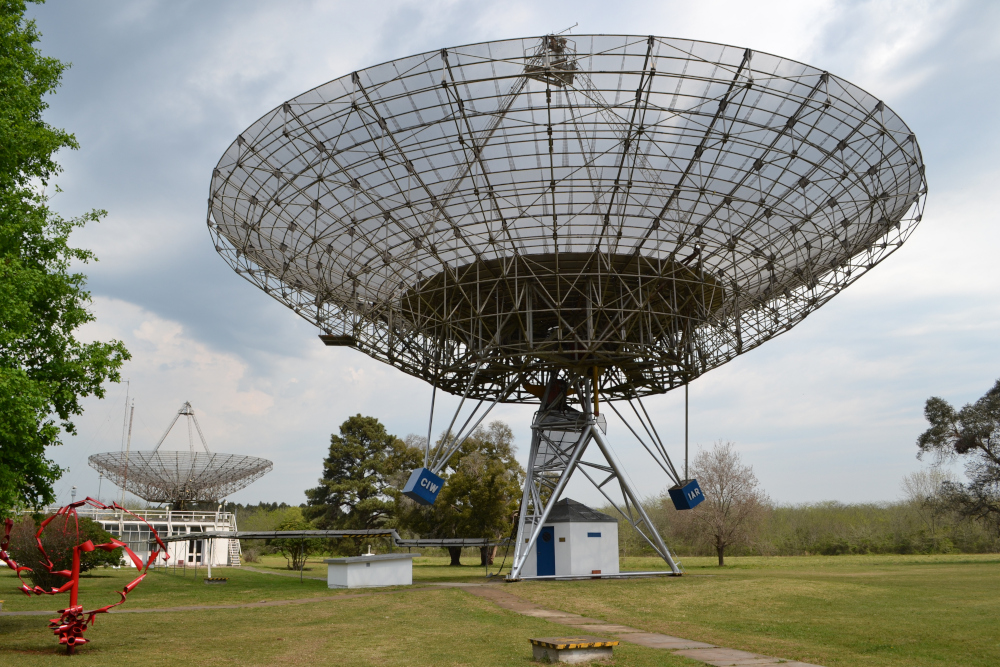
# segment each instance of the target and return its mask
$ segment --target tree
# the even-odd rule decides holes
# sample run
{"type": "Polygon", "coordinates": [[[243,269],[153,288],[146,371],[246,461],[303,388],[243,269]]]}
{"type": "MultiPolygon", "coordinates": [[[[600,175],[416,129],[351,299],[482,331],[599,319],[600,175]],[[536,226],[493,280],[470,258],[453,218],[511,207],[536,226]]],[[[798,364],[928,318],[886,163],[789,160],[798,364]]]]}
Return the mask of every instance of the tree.
{"type": "MultiPolygon", "coordinates": [[[[956,482],[951,472],[934,467],[928,470],[922,470],[904,476],[901,486],[907,501],[926,527],[931,541],[931,548],[935,553],[941,550],[942,533],[946,531],[948,523],[946,519],[948,515],[953,513],[942,495],[942,491],[946,483],[952,484],[956,482]]],[[[945,537],[945,551],[949,550],[949,543],[945,537]]]]}
{"type": "MultiPolygon", "coordinates": [[[[511,518],[518,508],[525,473],[515,458],[514,436],[509,426],[501,421],[493,421],[485,428],[478,428],[451,458],[442,473],[445,484],[434,506],[421,506],[407,500],[401,507],[401,524],[425,536],[443,538],[459,537],[496,539],[507,536],[511,529],[511,518]]],[[[481,550],[481,565],[488,565],[492,560],[493,550],[483,546],[481,550]]],[[[460,565],[461,548],[449,548],[452,565],[460,565]]]]}
{"type": "Polygon", "coordinates": [[[83,273],[70,273],[71,263],[97,259],[90,251],[69,246],[69,236],[73,229],[99,220],[105,213],[97,210],[66,221],[50,209],[44,189],[60,169],[53,156],[60,148],[78,148],[73,135],[44,123],[45,97],[58,86],[66,64],[42,55],[35,45],[40,36],[33,21],[24,20],[24,0],[0,0],[0,160],[0,515],[11,515],[26,507],[35,507],[55,501],[52,486],[63,471],[45,455],[45,447],[61,444],[61,432],[76,433],[71,418],[82,413],[79,399],[91,395],[103,397],[105,381],[120,382],[119,370],[129,354],[120,341],[81,343],[75,337],[76,330],[94,318],[87,308],[90,302],[83,273]]]}
{"type": "MultiPolygon", "coordinates": [[[[268,541],[268,546],[274,547],[286,560],[288,569],[295,570],[302,570],[309,555],[322,549],[323,540],[315,538],[306,539],[298,538],[276,538],[268,541]]],[[[300,508],[294,507],[287,510],[288,517],[275,528],[279,531],[289,531],[312,530],[316,528],[305,519],[300,508]]]]}
{"type": "Polygon", "coordinates": [[[389,525],[394,519],[400,493],[402,474],[422,464],[422,452],[408,446],[396,436],[388,434],[384,426],[375,418],[358,414],[346,420],[340,427],[340,435],[332,435],[328,455],[324,462],[324,471],[318,487],[305,491],[308,499],[305,515],[323,529],[371,529],[389,525]]]}
{"type": "Polygon", "coordinates": [[[924,413],[930,426],[917,440],[918,458],[931,453],[940,464],[962,458],[965,462],[965,472],[970,481],[966,484],[954,481],[942,481],[942,494],[946,501],[963,516],[979,520],[1000,536],[1000,379],[995,385],[974,403],[966,405],[958,411],[943,399],[934,396],[927,400],[924,413]]]}
{"type": "Polygon", "coordinates": [[[700,531],[712,540],[718,559],[718,566],[724,566],[724,552],[727,547],[750,543],[759,529],[769,505],[769,499],[760,488],[751,466],[744,466],[732,443],[719,441],[710,451],[701,451],[693,461],[692,472],[703,491],[705,500],[692,510],[691,521],[700,531]]]}
{"type": "MultiPolygon", "coordinates": [[[[95,545],[109,543],[113,537],[100,524],[88,518],[80,517],[75,519],[69,516],[54,519],[43,532],[41,538],[45,553],[53,564],[52,571],[45,567],[42,554],[38,549],[35,537],[38,526],[31,516],[24,516],[11,530],[10,554],[18,564],[33,569],[28,575],[33,584],[48,590],[62,586],[69,580],[52,572],[72,570],[73,548],[90,539],[95,545]]],[[[109,552],[100,549],[80,553],[80,572],[85,573],[99,566],[116,566],[122,563],[123,550],[119,547],[109,552]]]]}

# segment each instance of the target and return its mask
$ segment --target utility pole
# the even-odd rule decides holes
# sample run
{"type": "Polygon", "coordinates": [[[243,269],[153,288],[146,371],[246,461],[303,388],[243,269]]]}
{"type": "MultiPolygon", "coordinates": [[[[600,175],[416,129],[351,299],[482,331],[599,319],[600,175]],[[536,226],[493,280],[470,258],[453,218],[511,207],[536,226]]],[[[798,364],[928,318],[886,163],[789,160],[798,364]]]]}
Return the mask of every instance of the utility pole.
{"type": "Polygon", "coordinates": [[[129,415],[127,442],[126,440],[125,463],[124,476],[122,486],[121,500],[120,504],[124,506],[125,491],[127,483],[131,436],[134,413],[134,398],[129,415]]]}

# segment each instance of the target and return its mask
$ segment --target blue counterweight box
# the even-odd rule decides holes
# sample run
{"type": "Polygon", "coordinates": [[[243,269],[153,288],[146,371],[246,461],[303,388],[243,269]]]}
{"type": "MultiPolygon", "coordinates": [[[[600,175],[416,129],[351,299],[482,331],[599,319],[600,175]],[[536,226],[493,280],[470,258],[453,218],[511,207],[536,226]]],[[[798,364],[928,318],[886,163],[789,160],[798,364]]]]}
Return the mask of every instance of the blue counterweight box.
{"type": "Polygon", "coordinates": [[[404,495],[423,505],[433,505],[443,485],[443,479],[425,468],[418,468],[413,471],[402,491],[404,495]]]}
{"type": "Polygon", "coordinates": [[[676,509],[681,510],[688,510],[693,508],[704,500],[704,496],[697,481],[694,479],[684,481],[680,484],[669,489],[669,494],[676,509]]]}

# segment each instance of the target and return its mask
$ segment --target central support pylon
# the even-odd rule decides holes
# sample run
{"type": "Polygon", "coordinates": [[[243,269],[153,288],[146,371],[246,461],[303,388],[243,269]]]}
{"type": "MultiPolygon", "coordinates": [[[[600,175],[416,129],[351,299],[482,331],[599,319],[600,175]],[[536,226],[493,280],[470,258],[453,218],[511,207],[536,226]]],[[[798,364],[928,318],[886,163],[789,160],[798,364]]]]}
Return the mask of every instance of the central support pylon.
{"type": "Polygon", "coordinates": [[[666,562],[674,575],[681,575],[681,569],[643,508],[639,498],[626,479],[605,438],[606,420],[596,413],[595,387],[591,388],[584,378],[567,374],[564,380],[559,373],[553,373],[548,385],[540,389],[541,409],[535,413],[532,426],[532,439],[523,494],[518,519],[513,565],[507,580],[518,580],[529,555],[532,551],[555,503],[559,500],[571,477],[579,470],[666,562]],[[607,465],[582,460],[590,442],[596,443],[607,465]],[[624,507],[620,507],[603,488],[612,481],[617,481],[624,500],[624,507]],[[568,405],[567,396],[574,392],[578,394],[581,411],[568,405]],[[590,471],[594,471],[601,478],[596,480],[590,471]]]}

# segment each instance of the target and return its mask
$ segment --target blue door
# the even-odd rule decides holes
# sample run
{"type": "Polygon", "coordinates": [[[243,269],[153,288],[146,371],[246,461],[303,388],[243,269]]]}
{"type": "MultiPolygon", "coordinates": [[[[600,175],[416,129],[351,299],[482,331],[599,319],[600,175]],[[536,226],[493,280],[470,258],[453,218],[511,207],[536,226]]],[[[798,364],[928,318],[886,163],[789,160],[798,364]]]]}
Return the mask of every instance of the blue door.
{"type": "Polygon", "coordinates": [[[554,528],[550,526],[543,528],[536,544],[536,554],[537,558],[536,571],[538,576],[548,576],[555,575],[554,528]]]}

